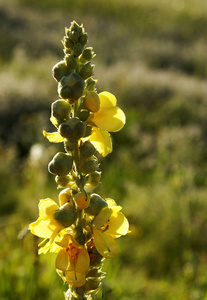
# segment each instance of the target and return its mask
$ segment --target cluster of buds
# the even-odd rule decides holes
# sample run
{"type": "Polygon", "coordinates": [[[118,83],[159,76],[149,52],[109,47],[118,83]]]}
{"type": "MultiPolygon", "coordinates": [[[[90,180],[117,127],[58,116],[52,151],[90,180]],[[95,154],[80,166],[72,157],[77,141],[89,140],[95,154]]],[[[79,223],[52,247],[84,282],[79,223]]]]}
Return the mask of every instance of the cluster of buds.
{"type": "Polygon", "coordinates": [[[94,70],[91,60],[95,55],[91,47],[86,47],[88,36],[83,27],[78,25],[74,20],[63,38],[64,52],[64,59],[53,67],[53,76],[58,83],[58,91],[60,99],[56,100],[51,107],[51,121],[57,131],[50,133],[43,131],[44,136],[52,143],[63,143],[63,152],[58,152],[49,163],[48,168],[49,172],[54,175],[57,186],[61,190],[59,194],[59,205],[50,198],[40,200],[39,207],[39,218],[34,222],[30,224],[29,228],[34,235],[44,238],[38,253],[45,253],[49,251],[57,253],[56,262],[57,273],[62,277],[63,281],[69,284],[69,288],[65,296],[66,300],[79,299],[91,299],[91,294],[98,291],[104,274],[101,270],[103,259],[115,257],[120,251],[115,239],[128,232],[128,222],[124,215],[120,212],[121,208],[113,199],[108,198],[104,199],[93,191],[100,184],[101,174],[97,153],[105,156],[112,151],[112,145],[110,133],[121,129],[125,123],[125,114],[116,104],[116,97],[108,92],[96,93],[96,81],[92,78],[94,70]]]}

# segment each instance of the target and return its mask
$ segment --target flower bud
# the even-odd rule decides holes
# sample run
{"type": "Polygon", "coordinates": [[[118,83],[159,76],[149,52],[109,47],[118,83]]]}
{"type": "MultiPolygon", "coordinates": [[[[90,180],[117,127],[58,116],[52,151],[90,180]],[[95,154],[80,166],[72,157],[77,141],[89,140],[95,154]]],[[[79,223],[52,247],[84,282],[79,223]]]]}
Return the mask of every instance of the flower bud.
{"type": "Polygon", "coordinates": [[[93,172],[97,170],[99,166],[98,160],[96,156],[93,155],[93,156],[86,161],[84,161],[81,167],[81,172],[85,174],[88,174],[93,172]]]}
{"type": "Polygon", "coordinates": [[[79,33],[77,31],[74,31],[70,32],[69,36],[70,40],[74,43],[74,47],[75,45],[78,41],[79,37],[79,33]]]}
{"type": "Polygon", "coordinates": [[[108,206],[107,202],[103,199],[97,194],[93,193],[95,194],[91,194],[90,198],[90,202],[88,208],[87,207],[86,212],[87,214],[95,216],[99,214],[102,209],[107,206],[108,206]]]}
{"type": "Polygon", "coordinates": [[[90,261],[90,266],[93,267],[100,267],[103,260],[103,258],[100,253],[99,253],[95,247],[93,247],[89,253],[90,261]]]}
{"type": "Polygon", "coordinates": [[[94,52],[92,47],[89,47],[84,49],[80,58],[80,59],[82,62],[89,61],[95,56],[94,52]]]}
{"type": "Polygon", "coordinates": [[[85,110],[80,110],[82,111],[78,112],[78,117],[82,122],[83,120],[83,122],[87,120],[90,114],[89,111],[84,109],[85,110]]]}
{"type": "Polygon", "coordinates": [[[95,112],[94,113],[99,111],[100,107],[100,99],[98,95],[95,91],[88,91],[84,99],[84,103],[87,109],[88,108],[91,112],[95,112]]]}
{"type": "Polygon", "coordinates": [[[84,290],[86,295],[89,294],[90,294],[94,291],[98,289],[100,287],[101,283],[100,279],[96,278],[88,278],[86,281],[85,285],[84,286],[84,290]]]}
{"type": "Polygon", "coordinates": [[[77,61],[75,57],[73,55],[69,54],[65,56],[65,62],[68,67],[68,68],[73,69],[75,69],[77,66],[77,61]]]}
{"type": "Polygon", "coordinates": [[[66,141],[64,141],[64,145],[66,152],[74,151],[75,149],[75,147],[76,149],[78,145],[78,141],[76,140],[71,140],[73,141],[68,140],[66,141]]]}
{"type": "Polygon", "coordinates": [[[72,50],[74,46],[74,43],[72,41],[69,36],[71,34],[69,34],[65,37],[64,37],[62,42],[65,48],[69,50],[72,50]]]}
{"type": "Polygon", "coordinates": [[[92,131],[92,127],[88,125],[86,127],[85,133],[83,137],[87,137],[91,135],[92,131]]]}
{"type": "Polygon", "coordinates": [[[61,135],[61,136],[72,140],[77,140],[84,136],[86,128],[85,124],[77,118],[72,118],[67,121],[63,123],[59,126],[59,131],[61,135]]]}
{"type": "Polygon", "coordinates": [[[69,103],[67,101],[63,100],[60,99],[52,103],[52,115],[58,120],[64,120],[69,118],[69,115],[71,111],[71,107],[69,103]]]}
{"type": "Polygon", "coordinates": [[[88,141],[87,141],[81,145],[80,150],[80,156],[84,159],[91,157],[95,152],[95,147],[88,141]]]}
{"type": "Polygon", "coordinates": [[[75,44],[73,48],[73,52],[76,57],[80,56],[83,50],[83,45],[80,43],[76,43],[78,44],[75,44]]]}
{"type": "Polygon", "coordinates": [[[100,182],[101,177],[101,173],[100,171],[96,171],[88,175],[87,179],[87,183],[88,181],[91,185],[92,186],[96,187],[100,182]]]}
{"type": "Polygon", "coordinates": [[[89,77],[86,81],[86,89],[89,91],[94,91],[95,90],[95,86],[97,82],[97,80],[94,80],[94,79],[90,77],[90,79],[89,77]]]}
{"type": "Polygon", "coordinates": [[[84,79],[86,79],[92,76],[93,74],[93,72],[95,65],[93,65],[89,62],[85,64],[84,64],[80,70],[79,75],[80,73],[80,76],[84,79]]]}
{"type": "Polygon", "coordinates": [[[71,72],[71,70],[66,66],[65,61],[61,61],[59,62],[55,65],[54,66],[52,70],[52,74],[55,80],[60,81],[62,77],[69,75],[71,72]]]}
{"type": "Polygon", "coordinates": [[[71,179],[70,180],[70,176],[66,175],[68,176],[56,176],[55,179],[56,182],[59,187],[63,188],[67,186],[71,179]]]}
{"type": "Polygon", "coordinates": [[[78,192],[74,197],[74,199],[77,205],[78,209],[86,209],[88,207],[90,199],[85,192],[78,192]]]}
{"type": "Polygon", "coordinates": [[[88,41],[88,37],[87,33],[85,33],[81,35],[79,39],[79,43],[80,43],[84,46],[87,42],[88,41]]]}
{"type": "Polygon", "coordinates": [[[71,189],[69,188],[65,188],[67,189],[62,190],[60,193],[58,197],[59,197],[59,201],[61,207],[62,206],[66,203],[69,202],[72,196],[71,189]]]}
{"type": "Polygon", "coordinates": [[[65,227],[69,227],[70,226],[76,221],[77,217],[77,213],[76,209],[73,205],[69,203],[65,203],[64,205],[59,208],[59,209],[54,212],[54,219],[58,221],[59,223],[65,227]]]}
{"type": "Polygon", "coordinates": [[[83,94],[85,85],[83,78],[76,73],[72,72],[70,75],[62,77],[62,78],[59,83],[58,88],[58,92],[61,97],[65,99],[71,99],[76,100],[80,98],[83,94]]]}
{"type": "Polygon", "coordinates": [[[68,174],[71,171],[73,163],[73,159],[71,155],[60,152],[58,152],[53,158],[51,162],[49,163],[48,168],[49,172],[55,175],[64,176],[68,174]]]}

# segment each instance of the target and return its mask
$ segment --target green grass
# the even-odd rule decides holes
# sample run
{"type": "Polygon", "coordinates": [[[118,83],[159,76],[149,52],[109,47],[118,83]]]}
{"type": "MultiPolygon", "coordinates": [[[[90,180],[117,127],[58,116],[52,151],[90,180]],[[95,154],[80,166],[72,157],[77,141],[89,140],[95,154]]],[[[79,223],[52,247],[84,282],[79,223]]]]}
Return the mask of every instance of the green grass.
{"type": "Polygon", "coordinates": [[[0,54],[1,69],[0,74],[0,190],[1,194],[0,209],[0,238],[1,242],[0,255],[0,296],[2,300],[63,299],[63,292],[67,289],[55,271],[55,255],[50,254],[37,257],[37,240],[29,233],[22,239],[17,238],[19,234],[28,224],[36,219],[38,214],[37,205],[40,199],[48,197],[56,200],[58,194],[53,176],[48,174],[47,165],[55,153],[62,148],[58,145],[52,145],[42,137],[42,130],[52,131],[53,127],[49,122],[51,103],[58,98],[56,82],[52,79],[51,72],[52,66],[63,57],[61,41],[64,34],[64,27],[68,26],[72,20],[83,23],[89,35],[89,46],[93,46],[97,55],[94,61],[96,65],[95,76],[98,80],[98,91],[108,90],[117,96],[119,106],[124,109],[127,119],[126,125],[121,132],[112,134],[114,149],[113,153],[101,161],[102,183],[97,190],[104,197],[112,197],[121,205],[130,222],[131,233],[118,241],[122,251],[118,257],[104,263],[104,269],[107,273],[102,289],[96,299],[126,300],[130,299],[155,300],[206,300],[207,290],[206,261],[207,245],[207,204],[206,200],[207,136],[206,107],[207,91],[206,87],[207,69],[206,51],[207,43],[207,5],[205,0],[162,0],[132,1],[112,0],[84,1],[48,0],[40,1],[12,0],[8,3],[0,0],[0,8],[1,41],[0,54]],[[34,156],[35,147],[40,152],[40,157],[34,156]]]}

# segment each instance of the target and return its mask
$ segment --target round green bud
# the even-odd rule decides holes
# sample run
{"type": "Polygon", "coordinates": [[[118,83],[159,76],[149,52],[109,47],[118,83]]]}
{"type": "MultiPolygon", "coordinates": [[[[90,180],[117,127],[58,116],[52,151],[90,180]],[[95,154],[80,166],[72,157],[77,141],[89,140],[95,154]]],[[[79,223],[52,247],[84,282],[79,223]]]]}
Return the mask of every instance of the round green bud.
{"type": "Polygon", "coordinates": [[[95,56],[94,53],[93,49],[92,47],[88,47],[84,49],[80,58],[81,61],[86,62],[84,61],[89,61],[95,56]]]}
{"type": "Polygon", "coordinates": [[[78,44],[75,44],[73,48],[73,52],[76,57],[80,56],[83,50],[83,45],[80,43],[76,43],[78,44]]]}
{"type": "Polygon", "coordinates": [[[91,293],[99,288],[101,284],[101,280],[98,278],[88,278],[86,281],[85,285],[84,286],[84,291],[86,295],[91,294],[91,293]]]}
{"type": "Polygon", "coordinates": [[[67,176],[57,176],[56,175],[55,180],[59,187],[63,188],[67,186],[71,179],[69,175],[65,175],[67,176]]]}
{"type": "Polygon", "coordinates": [[[77,148],[78,144],[78,141],[76,140],[71,140],[73,141],[68,140],[66,141],[64,141],[64,146],[66,151],[68,152],[73,151],[77,148]]]}
{"type": "Polygon", "coordinates": [[[87,120],[90,114],[88,110],[82,109],[84,110],[79,111],[78,114],[79,119],[84,122],[85,121],[87,120]]]}
{"type": "Polygon", "coordinates": [[[70,39],[69,34],[66,38],[65,36],[62,42],[65,48],[69,49],[67,50],[72,50],[74,46],[74,44],[72,40],[70,39]]]}
{"type": "Polygon", "coordinates": [[[56,81],[60,81],[62,77],[69,75],[71,72],[71,71],[67,66],[65,63],[65,61],[61,61],[59,62],[55,65],[54,66],[52,70],[52,74],[54,78],[56,81]]]}
{"type": "Polygon", "coordinates": [[[90,202],[88,207],[85,211],[87,214],[95,216],[98,215],[103,208],[108,206],[107,202],[97,194],[93,193],[95,194],[91,194],[90,198],[90,202]]]}
{"type": "Polygon", "coordinates": [[[75,69],[77,66],[77,62],[76,58],[72,55],[71,54],[67,54],[64,59],[65,59],[65,62],[67,66],[71,69],[75,69]]]}
{"type": "Polygon", "coordinates": [[[87,42],[88,41],[88,37],[87,33],[84,33],[84,34],[80,36],[79,40],[79,44],[80,43],[84,46],[87,42]]]}
{"type": "Polygon", "coordinates": [[[98,94],[94,91],[88,91],[84,99],[84,103],[87,109],[88,109],[92,112],[98,112],[100,108],[100,99],[98,94]]]}
{"type": "Polygon", "coordinates": [[[95,147],[88,141],[87,141],[81,145],[80,150],[80,156],[84,159],[86,159],[92,156],[95,152],[95,147]]]}
{"type": "Polygon", "coordinates": [[[58,92],[61,97],[65,99],[71,99],[76,100],[80,98],[83,94],[84,92],[85,82],[81,76],[80,76],[76,73],[73,72],[67,76],[62,77],[62,78],[59,83],[58,88],[58,92]]]}
{"type": "Polygon", "coordinates": [[[54,212],[54,219],[58,221],[59,223],[65,227],[69,227],[70,226],[76,221],[77,217],[77,211],[75,207],[71,204],[69,203],[65,203],[64,205],[59,208],[59,209],[54,212]]]}
{"type": "Polygon", "coordinates": [[[69,118],[69,115],[71,111],[71,107],[69,103],[67,101],[63,100],[60,99],[52,103],[52,108],[51,106],[52,114],[56,119],[62,121],[60,120],[65,120],[69,118]]]}
{"type": "Polygon", "coordinates": [[[96,87],[97,80],[94,80],[94,79],[90,77],[90,79],[89,77],[86,81],[86,89],[89,91],[94,91],[95,89],[95,85],[96,87]]]}
{"type": "Polygon", "coordinates": [[[61,136],[72,140],[77,140],[84,136],[86,128],[85,124],[78,118],[72,118],[67,121],[63,123],[59,126],[59,132],[61,136]]]}
{"type": "Polygon", "coordinates": [[[48,168],[48,169],[50,173],[55,175],[64,176],[68,174],[71,171],[73,163],[73,159],[71,155],[66,153],[58,152],[53,158],[51,162],[49,163],[48,168]]]}
{"type": "Polygon", "coordinates": [[[96,156],[92,155],[94,156],[90,157],[87,161],[84,161],[81,167],[81,172],[85,174],[88,174],[93,172],[97,170],[99,166],[98,160],[96,156]]]}
{"type": "Polygon", "coordinates": [[[87,182],[89,182],[92,186],[96,187],[100,182],[101,177],[101,173],[100,171],[96,171],[92,173],[87,176],[87,182]]]}
{"type": "Polygon", "coordinates": [[[74,47],[75,45],[78,41],[79,37],[79,33],[76,31],[71,31],[69,35],[70,40],[74,43],[74,47]]]}
{"type": "Polygon", "coordinates": [[[89,62],[85,64],[81,67],[81,68],[79,73],[82,78],[85,79],[86,79],[92,76],[93,75],[94,67],[96,65],[91,65],[91,63],[89,62]]]}
{"type": "Polygon", "coordinates": [[[85,132],[84,137],[87,137],[91,135],[92,133],[92,127],[88,125],[87,124],[85,132]]]}

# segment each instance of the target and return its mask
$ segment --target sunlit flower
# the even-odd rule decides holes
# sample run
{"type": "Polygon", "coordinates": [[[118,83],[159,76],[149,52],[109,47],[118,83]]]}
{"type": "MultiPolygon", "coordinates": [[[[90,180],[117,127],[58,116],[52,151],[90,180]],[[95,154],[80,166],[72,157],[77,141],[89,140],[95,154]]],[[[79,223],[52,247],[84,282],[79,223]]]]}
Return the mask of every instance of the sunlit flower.
{"type": "MultiPolygon", "coordinates": [[[[90,262],[89,255],[87,251],[84,246],[79,244],[74,240],[72,236],[68,234],[63,237],[62,241],[56,243],[61,247],[61,250],[57,253],[56,264],[56,268],[60,271],[62,271],[63,276],[64,278],[63,279],[67,281],[67,283],[76,287],[79,287],[85,284],[85,276],[89,267],[90,262]]],[[[59,272],[58,273],[61,275],[61,273],[59,272]]]]}
{"type": "MultiPolygon", "coordinates": [[[[86,138],[82,138],[82,140],[89,140],[93,144],[96,149],[102,156],[106,156],[108,154],[112,152],[112,144],[111,137],[109,132],[116,132],[122,129],[126,121],[126,118],[124,113],[120,108],[116,106],[117,102],[116,97],[112,94],[108,92],[103,92],[99,94],[100,102],[100,109],[96,112],[92,114],[87,121],[92,127],[92,134],[86,138]]],[[[55,143],[63,142],[65,140],[58,132],[48,133],[45,131],[43,131],[43,134],[50,142],[55,143]]],[[[53,125],[57,127],[56,119],[52,116],[50,119],[53,125]]]]}
{"type": "Polygon", "coordinates": [[[106,199],[107,203],[108,203],[108,207],[103,208],[99,214],[95,218],[93,222],[93,234],[94,244],[96,248],[101,255],[106,258],[111,258],[116,256],[120,251],[119,247],[114,239],[119,237],[128,233],[129,225],[128,221],[124,215],[119,211],[123,208],[121,206],[117,206],[113,199],[106,199]]]}
{"type": "Polygon", "coordinates": [[[52,200],[49,198],[41,200],[40,199],[39,208],[39,218],[34,222],[29,225],[29,228],[32,233],[40,238],[49,239],[49,242],[43,247],[39,250],[39,253],[46,253],[49,249],[52,251],[54,245],[54,241],[57,235],[64,227],[64,226],[54,219],[54,212],[59,208],[57,204],[52,200]]]}

